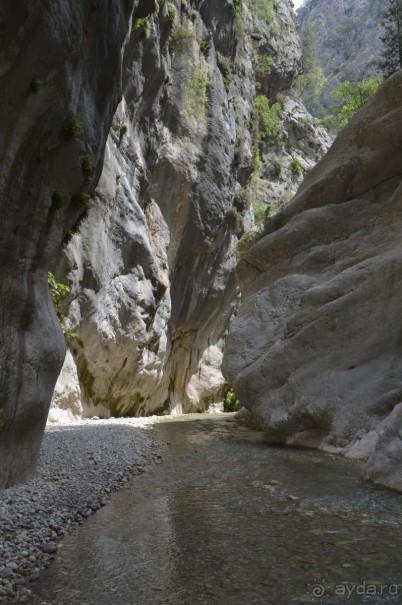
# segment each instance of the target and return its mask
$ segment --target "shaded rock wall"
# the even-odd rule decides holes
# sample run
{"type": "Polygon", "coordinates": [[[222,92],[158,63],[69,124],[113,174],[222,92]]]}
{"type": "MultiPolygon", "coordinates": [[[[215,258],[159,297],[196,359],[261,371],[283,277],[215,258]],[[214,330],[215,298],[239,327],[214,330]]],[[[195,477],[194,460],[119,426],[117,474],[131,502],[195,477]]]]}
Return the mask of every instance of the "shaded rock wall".
{"type": "Polygon", "coordinates": [[[120,95],[121,52],[129,26],[131,12],[135,4],[134,0],[115,0],[79,3],[72,12],[70,3],[63,0],[10,2],[5,0],[0,7],[0,88],[0,110],[2,117],[0,140],[0,201],[2,213],[1,242],[0,318],[1,336],[0,363],[0,488],[28,477],[34,469],[54,385],[63,362],[65,346],[50,297],[47,282],[47,269],[66,232],[83,212],[83,195],[70,199],[75,194],[87,192],[95,185],[100,175],[106,138],[120,95]],[[91,153],[93,168],[90,178],[82,174],[82,156],[91,153]],[[53,196],[54,190],[66,190],[66,196],[53,196]]]}
{"type": "Polygon", "coordinates": [[[361,458],[368,458],[367,474],[376,481],[401,489],[400,403],[402,399],[402,344],[399,323],[399,312],[402,302],[402,251],[400,239],[402,208],[401,170],[402,152],[402,74],[398,73],[384,84],[367,107],[357,114],[339,136],[324,159],[309,173],[292,202],[283,211],[285,224],[278,230],[269,234],[250,249],[239,265],[238,273],[242,294],[241,308],[231,326],[227,343],[224,371],[244,405],[263,421],[268,441],[306,445],[361,458]]]}
{"type": "Polygon", "coordinates": [[[107,144],[104,167],[95,200],[87,218],[65,247],[55,269],[60,279],[71,284],[71,296],[66,309],[66,324],[80,336],[71,346],[76,366],[84,415],[146,414],[170,410],[176,412],[204,409],[220,401],[227,384],[221,372],[223,340],[238,297],[235,275],[237,241],[253,225],[252,206],[239,204],[235,193],[248,185],[251,172],[251,123],[256,85],[275,98],[276,93],[288,87],[298,70],[300,55],[294,17],[288,1],[278,1],[274,21],[269,24],[253,19],[244,4],[191,1],[177,7],[177,17],[169,15],[167,3],[160,3],[160,12],[149,11],[147,23],[133,31],[124,58],[124,96],[114,118],[107,144]],[[256,82],[257,54],[271,56],[271,72],[263,82],[256,82]]]}
{"type": "Polygon", "coordinates": [[[1,486],[29,477],[34,467],[52,391],[66,349],[47,288],[47,270],[62,241],[66,245],[51,266],[58,277],[72,286],[65,310],[65,324],[77,333],[55,394],[55,419],[59,409],[67,413],[147,413],[162,409],[187,410],[206,406],[220,399],[225,382],[220,370],[224,335],[236,302],[235,253],[237,241],[253,223],[251,206],[237,203],[236,192],[248,184],[252,166],[250,119],[257,85],[273,97],[288,86],[298,69],[299,53],[294,19],[289,0],[277,0],[273,21],[268,25],[253,21],[244,3],[197,1],[179,4],[128,0],[85,2],[71,14],[71,5],[60,0],[51,4],[34,0],[13,6],[7,1],[0,7],[1,47],[0,64],[2,122],[0,144],[0,176],[3,217],[2,239],[1,322],[2,326],[0,428],[1,486]],[[268,49],[272,70],[256,83],[256,56],[268,49]]]}

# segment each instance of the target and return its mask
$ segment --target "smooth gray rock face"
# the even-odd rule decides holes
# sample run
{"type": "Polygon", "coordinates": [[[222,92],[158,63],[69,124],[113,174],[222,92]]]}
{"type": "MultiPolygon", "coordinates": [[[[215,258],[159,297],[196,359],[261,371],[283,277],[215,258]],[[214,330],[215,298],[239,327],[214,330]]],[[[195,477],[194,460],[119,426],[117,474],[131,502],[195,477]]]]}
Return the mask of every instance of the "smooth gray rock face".
{"type": "Polygon", "coordinates": [[[178,21],[172,24],[166,3],[160,3],[160,12],[149,15],[148,25],[133,31],[125,53],[123,80],[124,95],[109,135],[97,199],[84,222],[64,250],[56,266],[57,276],[71,285],[71,294],[66,311],[66,322],[80,337],[72,346],[84,415],[143,415],[167,410],[178,412],[203,409],[221,401],[226,382],[221,373],[223,339],[237,300],[235,274],[237,241],[252,223],[251,208],[237,204],[235,192],[247,185],[251,172],[251,137],[249,129],[255,92],[255,50],[272,53],[272,76],[260,86],[273,94],[289,86],[299,68],[300,54],[293,12],[287,0],[280,1],[271,27],[253,21],[244,4],[241,20],[232,3],[191,2],[178,6],[178,21]]]}
{"type": "Polygon", "coordinates": [[[402,342],[398,325],[402,298],[402,250],[401,243],[402,189],[400,185],[402,158],[402,76],[401,71],[383,84],[369,105],[352,119],[336,140],[325,158],[309,173],[292,202],[284,210],[285,225],[269,234],[250,249],[239,265],[238,274],[242,295],[241,309],[230,326],[223,371],[238,394],[243,405],[263,420],[268,441],[307,445],[362,458],[370,457],[366,473],[378,482],[401,489],[400,409],[398,405],[402,400],[402,342]]]}
{"type": "Polygon", "coordinates": [[[66,232],[83,212],[82,198],[69,199],[73,195],[91,191],[99,178],[107,134],[120,96],[121,50],[125,41],[131,12],[135,4],[133,0],[106,0],[95,3],[78,3],[71,11],[71,3],[64,0],[25,1],[15,2],[3,0],[0,10],[0,111],[2,118],[0,137],[0,198],[2,221],[0,236],[1,290],[0,320],[1,332],[0,369],[0,488],[29,477],[34,469],[54,385],[63,361],[65,350],[64,340],[50,298],[47,282],[48,267],[66,232]],[[91,154],[93,169],[91,175],[83,175],[82,159],[85,154],[91,154]],[[54,190],[66,190],[65,199],[55,198],[54,190]]]}

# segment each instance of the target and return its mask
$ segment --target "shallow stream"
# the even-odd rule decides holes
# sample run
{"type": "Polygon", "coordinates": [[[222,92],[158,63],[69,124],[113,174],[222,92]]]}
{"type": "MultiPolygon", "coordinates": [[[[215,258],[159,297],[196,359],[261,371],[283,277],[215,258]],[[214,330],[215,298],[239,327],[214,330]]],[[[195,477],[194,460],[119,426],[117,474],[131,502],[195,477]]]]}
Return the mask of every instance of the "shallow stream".
{"type": "Polygon", "coordinates": [[[402,603],[402,535],[401,496],[375,487],[360,478],[361,470],[357,463],[311,451],[266,446],[261,433],[247,430],[230,417],[198,415],[159,423],[152,430],[162,445],[163,463],[148,468],[146,473],[134,479],[124,491],[114,494],[111,503],[69,534],[62,542],[54,562],[35,589],[34,602],[61,605],[269,605],[297,603],[402,603]]]}

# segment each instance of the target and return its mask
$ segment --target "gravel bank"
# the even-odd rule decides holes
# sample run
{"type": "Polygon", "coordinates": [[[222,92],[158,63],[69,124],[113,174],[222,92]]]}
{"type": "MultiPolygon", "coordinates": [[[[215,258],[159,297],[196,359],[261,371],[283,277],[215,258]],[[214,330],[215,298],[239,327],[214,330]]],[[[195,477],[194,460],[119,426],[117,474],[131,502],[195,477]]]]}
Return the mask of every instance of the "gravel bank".
{"type": "Polygon", "coordinates": [[[7,602],[11,599],[29,602],[29,584],[38,580],[41,570],[48,567],[57,548],[57,543],[68,531],[72,524],[81,523],[102,506],[107,505],[110,493],[122,488],[129,478],[145,471],[146,464],[160,462],[158,447],[147,429],[158,420],[158,417],[139,419],[87,420],[68,425],[48,426],[44,439],[37,473],[34,479],[25,484],[0,491],[0,602],[7,602]]]}

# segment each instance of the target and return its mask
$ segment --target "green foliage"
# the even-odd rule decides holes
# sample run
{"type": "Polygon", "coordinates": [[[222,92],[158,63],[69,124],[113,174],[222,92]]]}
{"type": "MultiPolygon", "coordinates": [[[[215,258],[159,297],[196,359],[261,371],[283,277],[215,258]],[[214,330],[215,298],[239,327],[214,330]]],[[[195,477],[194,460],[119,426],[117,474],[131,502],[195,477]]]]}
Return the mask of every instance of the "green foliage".
{"type": "Polygon", "coordinates": [[[232,388],[229,388],[225,394],[223,400],[223,406],[224,412],[234,412],[239,410],[241,406],[240,402],[237,397],[232,388]]]}
{"type": "Polygon", "coordinates": [[[169,39],[170,44],[175,54],[179,56],[187,52],[188,47],[190,42],[194,39],[194,33],[190,26],[190,21],[186,18],[184,18],[182,23],[175,26],[172,31],[171,35],[169,39]]]}
{"type": "Polygon", "coordinates": [[[6,421],[5,412],[3,408],[0,408],[0,431],[4,430],[4,429],[6,425],[6,421]]]}
{"type": "Polygon", "coordinates": [[[178,21],[178,11],[176,6],[174,2],[170,1],[168,3],[168,19],[172,26],[176,25],[178,21]]]}
{"type": "Polygon", "coordinates": [[[218,68],[219,68],[222,74],[224,82],[226,89],[228,89],[230,85],[232,74],[232,66],[230,58],[217,51],[216,54],[218,68]]]}
{"type": "Polygon", "coordinates": [[[208,40],[202,40],[200,43],[200,48],[202,53],[206,56],[207,56],[209,51],[211,47],[211,42],[208,40]]]}
{"type": "Polygon", "coordinates": [[[354,114],[364,106],[376,91],[382,79],[373,77],[375,78],[355,83],[347,81],[341,83],[333,90],[332,94],[335,104],[330,115],[322,120],[324,126],[335,132],[337,132],[344,127],[354,114]]]}
{"type": "Polygon", "coordinates": [[[274,5],[272,0],[245,0],[248,7],[253,16],[260,20],[264,21],[268,24],[271,24],[274,18],[274,5]]]}
{"type": "Polygon", "coordinates": [[[239,41],[243,38],[244,30],[244,21],[242,3],[241,1],[237,4],[233,4],[233,9],[235,25],[236,35],[238,41],[239,41]]]}
{"type": "Polygon", "coordinates": [[[62,321],[62,315],[60,310],[64,297],[70,292],[70,288],[65,284],[58,282],[55,278],[53,273],[48,272],[48,283],[53,304],[54,305],[59,322],[65,336],[70,339],[75,339],[79,336],[77,333],[70,331],[62,321]]]}
{"type": "Polygon", "coordinates": [[[150,17],[146,17],[142,18],[136,18],[133,23],[132,30],[133,31],[140,31],[140,35],[144,38],[149,39],[151,35],[151,22],[150,17]]]}
{"type": "Polygon", "coordinates": [[[40,89],[42,84],[40,79],[36,78],[33,78],[30,83],[30,90],[33,94],[37,94],[38,93],[40,89]]]}
{"type": "Polygon", "coordinates": [[[82,159],[81,166],[83,174],[86,178],[86,180],[90,180],[92,179],[93,167],[93,163],[92,158],[90,154],[84,154],[84,155],[82,159]]]}
{"type": "Polygon", "coordinates": [[[299,158],[295,157],[292,159],[291,166],[292,172],[297,176],[299,176],[303,174],[303,168],[300,162],[299,158]]]}
{"type": "Polygon", "coordinates": [[[255,143],[252,148],[251,166],[252,172],[250,180],[250,187],[257,187],[261,174],[261,160],[258,143],[255,143]]]}
{"type": "Polygon", "coordinates": [[[387,78],[398,70],[402,68],[402,4],[401,0],[385,0],[385,9],[382,18],[381,23],[384,33],[381,39],[383,46],[383,56],[379,63],[379,67],[387,78]]]}
{"type": "Polygon", "coordinates": [[[52,194],[52,202],[56,207],[60,207],[67,203],[69,201],[69,197],[65,191],[64,189],[57,189],[59,190],[55,190],[52,194]]]}
{"type": "Polygon", "coordinates": [[[295,79],[294,90],[297,96],[302,96],[308,110],[314,113],[320,113],[322,110],[320,96],[327,80],[319,60],[317,50],[315,38],[315,26],[308,22],[303,33],[302,44],[302,57],[303,73],[295,79]]]}
{"type": "Polygon", "coordinates": [[[270,175],[275,179],[280,179],[282,175],[283,168],[283,164],[282,163],[278,158],[274,158],[271,163],[270,168],[269,166],[270,175]]]}
{"type": "Polygon", "coordinates": [[[264,95],[258,95],[254,102],[254,114],[257,121],[256,129],[258,132],[261,138],[266,139],[272,138],[277,133],[280,121],[281,107],[279,103],[275,103],[270,107],[269,99],[264,95]]]}
{"type": "Polygon", "coordinates": [[[85,192],[81,192],[74,194],[71,199],[74,203],[80,206],[83,206],[88,211],[91,207],[90,201],[91,199],[91,195],[85,192]]]}
{"type": "Polygon", "coordinates": [[[64,126],[64,133],[67,139],[72,139],[79,140],[81,132],[82,124],[78,116],[72,115],[66,122],[64,126]]]}
{"type": "Polygon", "coordinates": [[[267,54],[262,54],[264,55],[258,55],[257,59],[258,63],[258,73],[263,76],[267,76],[270,75],[272,69],[273,61],[273,57],[267,54]]]}
{"type": "Polygon", "coordinates": [[[142,18],[138,18],[134,19],[132,27],[132,31],[136,31],[143,28],[146,24],[148,20],[148,17],[144,17],[142,18]]]}
{"type": "Polygon", "coordinates": [[[199,119],[205,115],[207,99],[207,90],[210,82],[209,71],[209,67],[199,64],[194,67],[192,73],[186,84],[185,97],[185,107],[188,114],[194,118],[199,119]]]}
{"type": "Polygon", "coordinates": [[[70,288],[65,284],[58,282],[55,278],[53,273],[48,272],[48,283],[53,304],[57,312],[60,309],[63,297],[70,292],[70,288]]]}
{"type": "Polygon", "coordinates": [[[250,248],[256,243],[260,240],[263,234],[260,230],[255,229],[247,232],[242,236],[237,245],[236,252],[236,256],[237,262],[240,262],[250,248]]]}
{"type": "Polygon", "coordinates": [[[269,206],[266,204],[258,201],[253,204],[253,210],[255,223],[258,229],[262,228],[264,226],[267,216],[269,212],[269,206]]]}
{"type": "Polygon", "coordinates": [[[124,136],[127,132],[128,130],[128,126],[127,122],[123,122],[121,125],[120,130],[120,136],[124,136]]]}

